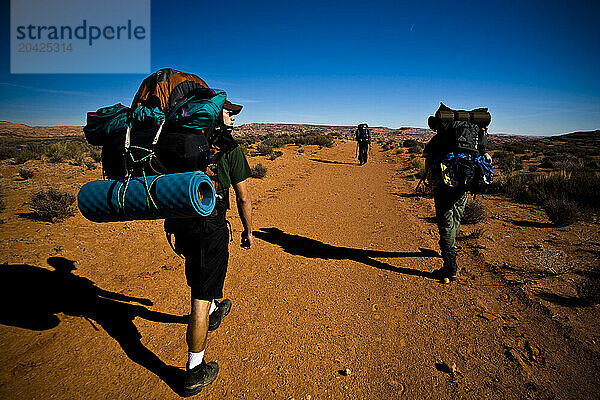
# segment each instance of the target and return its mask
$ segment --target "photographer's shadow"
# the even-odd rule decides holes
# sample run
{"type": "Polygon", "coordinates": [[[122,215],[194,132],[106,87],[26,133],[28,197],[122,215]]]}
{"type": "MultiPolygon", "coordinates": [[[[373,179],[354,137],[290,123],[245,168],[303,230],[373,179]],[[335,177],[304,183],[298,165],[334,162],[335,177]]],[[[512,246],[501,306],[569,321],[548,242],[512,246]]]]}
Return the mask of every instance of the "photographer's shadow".
{"type": "Polygon", "coordinates": [[[438,253],[432,249],[419,248],[419,251],[403,252],[390,251],[370,250],[337,246],[330,245],[316,240],[296,235],[288,234],[277,228],[273,227],[269,228],[262,228],[258,231],[254,231],[253,235],[258,238],[267,242],[278,245],[287,253],[311,258],[332,259],[346,259],[356,261],[376,268],[393,272],[433,279],[439,279],[432,273],[411,268],[397,267],[375,259],[375,257],[390,258],[402,258],[413,257],[417,258],[426,257],[439,257],[438,253]]]}
{"type": "Polygon", "coordinates": [[[172,323],[186,323],[186,318],[149,310],[141,305],[152,305],[151,300],[133,297],[104,290],[98,287],[89,279],[77,276],[72,273],[76,268],[74,261],[61,257],[50,257],[47,261],[54,271],[26,264],[0,265],[0,324],[8,325],[38,331],[52,329],[60,323],[57,313],[86,318],[97,331],[95,323],[102,327],[109,335],[117,341],[130,359],[154,373],[179,394],[184,372],[176,367],[167,365],[141,343],[141,336],[133,321],[137,316],[153,322],[172,323]],[[128,304],[134,302],[139,304],[128,304]]]}

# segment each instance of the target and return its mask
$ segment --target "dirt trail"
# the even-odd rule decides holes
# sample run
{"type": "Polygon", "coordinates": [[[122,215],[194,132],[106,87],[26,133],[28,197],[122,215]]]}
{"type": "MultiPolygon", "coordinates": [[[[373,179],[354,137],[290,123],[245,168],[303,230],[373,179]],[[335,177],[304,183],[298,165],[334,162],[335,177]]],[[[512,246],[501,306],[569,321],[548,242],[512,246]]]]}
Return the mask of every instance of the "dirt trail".
{"type": "MultiPolygon", "coordinates": [[[[237,246],[241,222],[230,212],[234,235],[225,292],[233,302],[233,311],[210,338],[206,358],[220,362],[219,378],[197,398],[303,399],[594,398],[597,394],[599,368],[596,353],[574,338],[543,308],[493,273],[480,255],[461,250],[458,260],[464,269],[457,283],[444,286],[429,276],[439,265],[436,227],[428,218],[433,215],[432,200],[411,196],[415,183],[404,169],[407,156],[392,157],[375,147],[366,166],[355,164],[355,143],[341,143],[330,149],[285,147],[284,156],[268,163],[268,178],[249,181],[254,205],[255,247],[247,252],[237,246]]],[[[162,399],[177,398],[177,387],[186,358],[185,326],[180,316],[188,311],[188,297],[181,262],[166,245],[159,222],[92,224],[79,215],[59,224],[46,224],[6,214],[26,211],[26,191],[13,190],[7,200],[1,247],[4,305],[30,317],[20,322],[14,313],[4,312],[0,324],[0,398],[85,398],[162,399]],[[53,256],[75,261],[76,269],[66,278],[57,278],[47,259],[53,256]],[[152,300],[148,302],[107,300],[118,295],[152,300]],[[17,297],[6,295],[10,287],[19,289],[17,297]],[[48,315],[58,316],[53,327],[48,315]]],[[[87,180],[97,179],[98,171],[78,171],[60,185],[75,189],[87,180]]],[[[16,167],[2,164],[5,191],[24,186],[13,179],[16,167]]],[[[39,168],[41,185],[52,182],[54,174],[39,168]]]]}

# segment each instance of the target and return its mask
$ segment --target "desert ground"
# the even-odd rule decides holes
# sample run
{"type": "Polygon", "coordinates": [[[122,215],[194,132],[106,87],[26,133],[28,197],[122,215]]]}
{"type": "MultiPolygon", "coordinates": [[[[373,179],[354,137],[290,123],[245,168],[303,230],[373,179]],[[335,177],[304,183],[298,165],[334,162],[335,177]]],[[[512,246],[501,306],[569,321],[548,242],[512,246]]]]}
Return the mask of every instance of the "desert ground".
{"type": "MultiPolygon", "coordinates": [[[[251,166],[261,163],[269,169],[265,178],[248,180],[253,202],[254,246],[249,251],[239,248],[241,224],[234,209],[229,212],[233,233],[225,293],[234,306],[217,331],[210,334],[205,359],[219,361],[220,373],[196,398],[225,399],[600,399],[600,304],[578,300],[575,283],[597,272],[600,250],[600,230],[597,222],[580,222],[560,229],[552,225],[540,207],[515,203],[495,194],[481,197],[489,217],[477,225],[464,225],[459,239],[459,280],[443,285],[430,274],[441,266],[432,199],[414,194],[416,182],[407,154],[382,151],[381,144],[374,145],[367,165],[358,166],[355,143],[338,139],[333,147],[285,145],[279,158],[249,157],[251,166]]],[[[95,224],[78,213],[62,222],[44,222],[29,218],[31,193],[51,186],[74,193],[87,181],[101,179],[101,169],[31,160],[24,165],[36,174],[26,181],[18,176],[21,165],[0,161],[1,179],[6,205],[0,226],[0,344],[0,399],[176,399],[179,393],[186,359],[185,320],[190,301],[182,261],[170,248],[159,220],[95,224]]]]}

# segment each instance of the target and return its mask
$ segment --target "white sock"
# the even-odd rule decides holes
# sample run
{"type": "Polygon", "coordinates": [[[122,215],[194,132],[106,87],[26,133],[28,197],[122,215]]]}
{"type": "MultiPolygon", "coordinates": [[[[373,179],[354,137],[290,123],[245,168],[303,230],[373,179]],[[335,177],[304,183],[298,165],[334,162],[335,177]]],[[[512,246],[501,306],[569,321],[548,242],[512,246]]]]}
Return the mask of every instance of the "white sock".
{"type": "Polygon", "coordinates": [[[202,363],[205,350],[200,351],[202,352],[196,352],[198,353],[192,352],[188,352],[188,359],[187,368],[188,370],[192,369],[198,365],[202,363]]]}
{"type": "Polygon", "coordinates": [[[209,311],[209,315],[213,313],[216,308],[216,306],[214,300],[211,303],[210,309],[209,311]]]}

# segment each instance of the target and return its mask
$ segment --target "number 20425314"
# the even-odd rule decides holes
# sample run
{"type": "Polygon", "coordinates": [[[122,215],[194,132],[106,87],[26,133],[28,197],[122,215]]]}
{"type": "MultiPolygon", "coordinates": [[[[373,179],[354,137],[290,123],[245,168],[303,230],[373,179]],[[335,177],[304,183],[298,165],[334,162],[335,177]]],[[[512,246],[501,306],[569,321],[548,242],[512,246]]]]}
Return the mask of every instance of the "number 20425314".
{"type": "Polygon", "coordinates": [[[19,42],[18,45],[18,52],[33,53],[37,52],[40,53],[45,53],[72,52],[72,44],[70,43],[49,42],[41,43],[19,42]]]}

